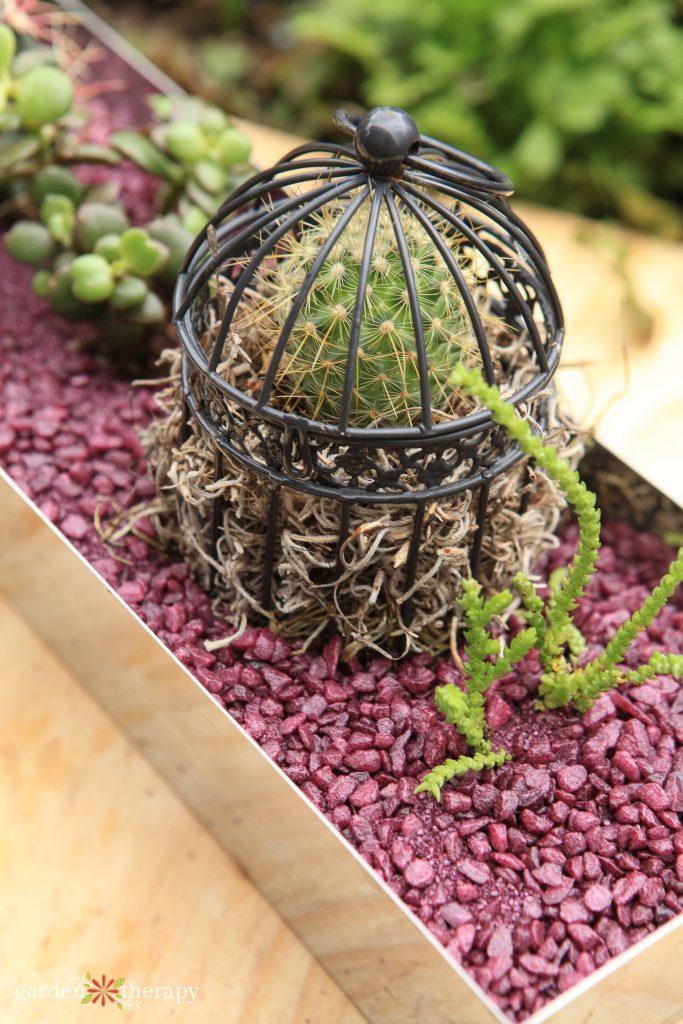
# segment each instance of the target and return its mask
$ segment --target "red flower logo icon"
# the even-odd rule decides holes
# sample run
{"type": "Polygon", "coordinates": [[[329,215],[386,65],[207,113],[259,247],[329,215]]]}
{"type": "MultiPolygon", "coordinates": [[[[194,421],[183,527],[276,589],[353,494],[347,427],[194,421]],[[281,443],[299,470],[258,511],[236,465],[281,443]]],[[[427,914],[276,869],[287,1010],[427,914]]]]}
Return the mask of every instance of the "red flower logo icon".
{"type": "Polygon", "coordinates": [[[125,982],[125,978],[109,979],[103,974],[100,981],[96,979],[88,972],[85,976],[87,980],[90,984],[81,1002],[86,1003],[99,1004],[103,1007],[109,1003],[114,1003],[119,1009],[123,1009],[123,1005],[120,992],[121,988],[125,982]]]}

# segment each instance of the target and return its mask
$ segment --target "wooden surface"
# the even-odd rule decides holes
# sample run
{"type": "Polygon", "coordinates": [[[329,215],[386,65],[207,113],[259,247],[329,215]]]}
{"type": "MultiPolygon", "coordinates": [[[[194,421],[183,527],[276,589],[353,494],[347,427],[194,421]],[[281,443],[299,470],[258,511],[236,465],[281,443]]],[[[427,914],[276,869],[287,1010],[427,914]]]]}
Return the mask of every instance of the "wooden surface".
{"type": "Polygon", "coordinates": [[[0,648],[4,653],[0,684],[0,714],[5,727],[0,738],[0,819],[3,825],[0,863],[1,915],[0,1018],[4,1024],[43,1022],[72,1024],[93,1011],[69,999],[15,1001],[17,985],[49,985],[83,972],[128,977],[141,986],[199,986],[193,1005],[149,998],[122,1016],[141,1023],[174,1020],[211,1024],[363,1024],[360,1016],[238,869],[102,713],[47,648],[4,601],[0,600],[0,648]]]}

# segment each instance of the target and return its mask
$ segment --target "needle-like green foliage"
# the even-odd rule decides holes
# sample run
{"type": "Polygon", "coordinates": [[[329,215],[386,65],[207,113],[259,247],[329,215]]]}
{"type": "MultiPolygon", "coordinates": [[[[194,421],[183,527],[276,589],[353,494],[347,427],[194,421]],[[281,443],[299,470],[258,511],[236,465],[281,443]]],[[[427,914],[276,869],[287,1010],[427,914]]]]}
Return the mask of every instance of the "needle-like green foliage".
{"type": "Polygon", "coordinates": [[[436,689],[437,708],[467,739],[474,751],[473,756],[448,760],[428,773],[415,792],[428,791],[438,799],[444,782],[466,771],[495,766],[507,758],[503,751],[494,751],[484,729],[484,693],[493,680],[505,675],[533,646],[538,650],[543,671],[539,691],[546,708],[556,708],[573,704],[580,712],[588,709],[600,693],[623,684],[638,685],[660,674],[683,678],[683,655],[655,651],[644,666],[631,671],[625,667],[626,654],[636,637],[651,624],[683,579],[683,546],[667,572],[643,605],[618,629],[601,654],[582,664],[587,644],[571,618],[597,565],[600,539],[600,518],[595,496],[553,447],[545,446],[526,421],[519,417],[514,407],[504,401],[497,388],[486,384],[479,370],[460,366],[452,373],[451,385],[463,388],[489,409],[495,422],[504,427],[526,455],[557,484],[578,516],[579,532],[578,548],[568,568],[555,571],[549,581],[549,596],[544,601],[534,583],[522,572],[514,580],[529,627],[515,637],[508,647],[491,637],[488,628],[491,619],[509,607],[511,597],[507,590],[483,602],[478,584],[468,580],[459,604],[464,613],[467,661],[465,665],[466,693],[452,684],[436,689]]]}
{"type": "Polygon", "coordinates": [[[580,710],[588,708],[599,693],[624,683],[638,684],[659,674],[683,675],[683,656],[656,652],[645,665],[635,671],[628,671],[623,667],[627,651],[639,633],[648,627],[683,580],[683,547],[660,583],[637,611],[617,631],[603,652],[583,666],[579,666],[579,658],[586,646],[571,616],[591,575],[595,572],[599,551],[600,516],[594,495],[553,448],[545,445],[532,431],[530,425],[519,417],[513,407],[505,402],[496,388],[486,384],[478,370],[459,367],[453,373],[452,384],[463,387],[488,407],[495,422],[503,426],[524,452],[557,483],[578,516],[579,542],[571,566],[552,579],[550,596],[545,605],[531,580],[519,573],[514,582],[530,621],[536,631],[543,673],[540,692],[547,707],[557,707],[572,703],[580,710]]]}
{"type": "Polygon", "coordinates": [[[517,634],[507,646],[503,639],[492,636],[490,629],[491,622],[505,611],[512,600],[512,594],[506,589],[485,601],[479,584],[473,580],[465,580],[463,586],[463,594],[457,603],[463,613],[466,660],[464,664],[465,692],[452,682],[436,689],[435,697],[437,707],[449,723],[454,724],[475,752],[471,755],[448,760],[428,773],[414,792],[430,792],[438,801],[444,782],[467,771],[495,767],[508,759],[508,754],[503,749],[494,751],[487,736],[484,716],[486,691],[492,682],[509,673],[512,667],[526,655],[536,642],[536,630],[531,626],[517,634]]]}

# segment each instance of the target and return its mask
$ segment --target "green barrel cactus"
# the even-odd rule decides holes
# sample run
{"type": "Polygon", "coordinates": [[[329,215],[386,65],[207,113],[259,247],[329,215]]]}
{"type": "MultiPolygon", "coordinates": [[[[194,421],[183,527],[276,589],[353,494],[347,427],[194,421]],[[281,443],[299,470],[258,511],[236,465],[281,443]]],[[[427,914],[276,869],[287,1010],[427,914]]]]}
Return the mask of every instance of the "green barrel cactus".
{"type": "MultiPolygon", "coordinates": [[[[349,423],[353,426],[403,426],[421,422],[421,388],[415,333],[404,269],[388,210],[381,210],[363,308],[349,423]]],[[[339,418],[349,350],[349,338],[357,295],[368,222],[368,202],[350,222],[320,268],[293,327],[276,379],[276,387],[290,408],[304,402],[308,416],[333,420],[339,418]]],[[[448,381],[457,365],[479,361],[478,351],[468,316],[456,282],[430,237],[413,217],[401,216],[418,296],[427,357],[431,410],[436,419],[452,415],[453,389],[448,381]]],[[[286,240],[276,259],[262,269],[262,291],[270,297],[264,317],[262,306],[257,314],[266,363],[306,276],[345,207],[339,203],[325,208],[286,240]]],[[[470,291],[479,288],[472,249],[447,233],[444,237],[459,264],[470,291]]]]}

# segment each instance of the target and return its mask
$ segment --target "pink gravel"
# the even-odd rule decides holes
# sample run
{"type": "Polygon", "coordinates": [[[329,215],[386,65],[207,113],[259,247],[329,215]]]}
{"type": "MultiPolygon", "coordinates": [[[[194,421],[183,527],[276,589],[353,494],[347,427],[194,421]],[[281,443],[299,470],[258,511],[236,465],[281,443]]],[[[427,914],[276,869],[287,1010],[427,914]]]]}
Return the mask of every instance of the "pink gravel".
{"type": "MultiPolygon", "coordinates": [[[[0,459],[15,480],[121,596],[342,833],[435,936],[513,1020],[518,1022],[682,910],[683,880],[683,689],[666,677],[641,688],[602,696],[584,717],[568,711],[538,713],[533,707],[540,675],[536,655],[527,656],[514,675],[494,685],[486,704],[495,742],[508,748],[514,760],[493,772],[462,777],[446,786],[441,805],[412,791],[428,767],[465,751],[463,738],[439,719],[431,694],[438,683],[459,678],[452,662],[420,655],[398,665],[372,655],[341,665],[338,637],[301,655],[291,644],[252,624],[230,647],[207,653],[203,641],[225,636],[226,626],[182,561],[161,554],[142,536],[125,538],[115,548],[104,544],[92,523],[153,495],[136,433],[153,415],[154,392],[114,377],[105,363],[72,344],[90,332],[57,319],[30,292],[30,270],[15,264],[0,249],[0,398],[0,459]]],[[[616,523],[606,524],[600,568],[578,613],[578,622],[593,650],[604,644],[614,623],[638,606],[669,563],[671,552],[659,539],[616,523]]],[[[637,644],[631,660],[645,659],[657,646],[683,652],[683,601],[680,592],[637,644]]],[[[572,527],[544,566],[546,573],[565,563],[576,540],[572,527]]],[[[141,213],[150,192],[130,174],[127,195],[141,213]]]]}

